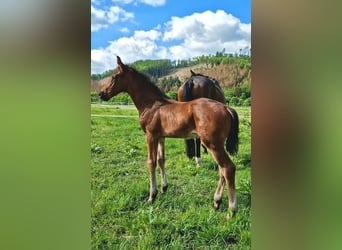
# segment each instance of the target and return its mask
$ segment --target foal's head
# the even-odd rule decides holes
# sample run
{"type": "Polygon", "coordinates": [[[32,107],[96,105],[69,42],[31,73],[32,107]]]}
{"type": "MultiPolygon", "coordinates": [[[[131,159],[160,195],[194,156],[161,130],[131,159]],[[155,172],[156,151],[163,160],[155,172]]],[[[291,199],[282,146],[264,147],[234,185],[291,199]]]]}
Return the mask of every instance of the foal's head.
{"type": "Polygon", "coordinates": [[[102,100],[106,101],[108,100],[119,93],[127,91],[127,84],[126,84],[129,80],[130,75],[126,73],[131,69],[129,67],[123,64],[119,56],[117,56],[117,61],[118,67],[117,67],[109,81],[101,88],[99,95],[102,100]]]}

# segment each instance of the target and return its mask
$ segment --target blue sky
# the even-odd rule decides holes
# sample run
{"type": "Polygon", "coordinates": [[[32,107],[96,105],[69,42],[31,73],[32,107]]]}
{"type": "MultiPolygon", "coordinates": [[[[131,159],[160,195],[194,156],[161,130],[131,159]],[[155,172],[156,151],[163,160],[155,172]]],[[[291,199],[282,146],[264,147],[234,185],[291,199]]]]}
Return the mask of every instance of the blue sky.
{"type": "Polygon", "coordinates": [[[116,55],[120,56],[124,63],[129,63],[143,59],[169,59],[173,60],[190,58],[204,54],[212,54],[223,49],[232,53],[237,52],[241,49],[251,48],[251,4],[250,0],[140,0],[91,0],[91,73],[100,73],[116,67],[116,55]]]}

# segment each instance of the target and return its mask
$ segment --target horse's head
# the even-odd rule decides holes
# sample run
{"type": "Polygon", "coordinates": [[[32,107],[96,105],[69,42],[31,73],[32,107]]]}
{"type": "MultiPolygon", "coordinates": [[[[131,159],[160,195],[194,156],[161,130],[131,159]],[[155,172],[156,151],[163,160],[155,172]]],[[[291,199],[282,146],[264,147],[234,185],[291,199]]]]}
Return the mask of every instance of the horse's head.
{"type": "Polygon", "coordinates": [[[102,100],[106,101],[108,100],[119,93],[127,91],[126,79],[128,74],[126,74],[129,69],[129,67],[123,64],[119,56],[117,56],[117,63],[118,67],[114,71],[112,76],[108,82],[108,83],[103,86],[100,91],[99,95],[102,100]]]}

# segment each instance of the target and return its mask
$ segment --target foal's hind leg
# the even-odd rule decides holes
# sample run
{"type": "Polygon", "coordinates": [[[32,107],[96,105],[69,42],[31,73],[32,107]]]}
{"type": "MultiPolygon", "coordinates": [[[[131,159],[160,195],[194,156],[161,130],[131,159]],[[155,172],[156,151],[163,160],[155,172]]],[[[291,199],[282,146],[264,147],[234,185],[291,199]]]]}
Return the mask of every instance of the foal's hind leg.
{"type": "Polygon", "coordinates": [[[165,166],[165,162],[164,143],[165,139],[163,138],[161,139],[160,139],[158,144],[157,161],[160,168],[161,180],[161,192],[164,193],[167,189],[168,185],[167,182],[165,166]]]}
{"type": "Polygon", "coordinates": [[[228,194],[230,214],[228,214],[227,219],[228,219],[236,213],[237,209],[237,204],[235,190],[235,171],[236,169],[234,163],[229,158],[222,145],[222,149],[217,149],[211,148],[211,152],[213,156],[216,160],[219,165],[220,169],[220,175],[217,188],[214,197],[214,205],[215,209],[219,208],[221,201],[222,193],[224,185],[224,181],[227,185],[228,189],[228,194]]]}
{"type": "Polygon", "coordinates": [[[235,173],[236,169],[234,165],[230,159],[229,160],[230,163],[228,167],[222,167],[221,170],[224,176],[225,180],[227,184],[228,189],[229,205],[229,209],[230,209],[232,213],[227,215],[227,219],[228,219],[233,216],[234,216],[237,210],[237,205],[235,189],[235,173]]]}
{"type": "Polygon", "coordinates": [[[221,168],[219,170],[219,176],[218,185],[214,195],[214,206],[215,210],[219,209],[220,206],[222,201],[222,195],[225,182],[225,179],[222,173],[221,168]]]}

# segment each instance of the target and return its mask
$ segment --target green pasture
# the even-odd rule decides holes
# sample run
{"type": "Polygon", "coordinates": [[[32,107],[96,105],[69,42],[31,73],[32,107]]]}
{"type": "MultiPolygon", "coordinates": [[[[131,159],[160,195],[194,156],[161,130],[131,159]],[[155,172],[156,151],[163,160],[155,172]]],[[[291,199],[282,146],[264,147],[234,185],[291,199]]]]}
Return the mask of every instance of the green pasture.
{"type": "MultiPolygon", "coordinates": [[[[211,155],[202,155],[203,161],[203,167],[197,167],[194,160],[188,160],[185,155],[184,140],[167,138],[165,142],[166,168],[169,186],[165,194],[158,193],[156,200],[152,205],[147,202],[149,191],[149,173],[146,165],[147,149],[144,132],[139,127],[137,110],[132,106],[92,105],[91,130],[91,233],[92,249],[251,249],[251,136],[250,107],[237,107],[236,109],[240,117],[240,142],[239,153],[232,158],[237,167],[236,176],[236,182],[238,205],[238,214],[229,221],[225,219],[228,207],[228,200],[226,190],[223,196],[223,202],[219,211],[213,211],[213,196],[218,182],[218,168],[211,155]]],[[[160,179],[158,174],[157,179],[159,191],[160,179]]]]}

